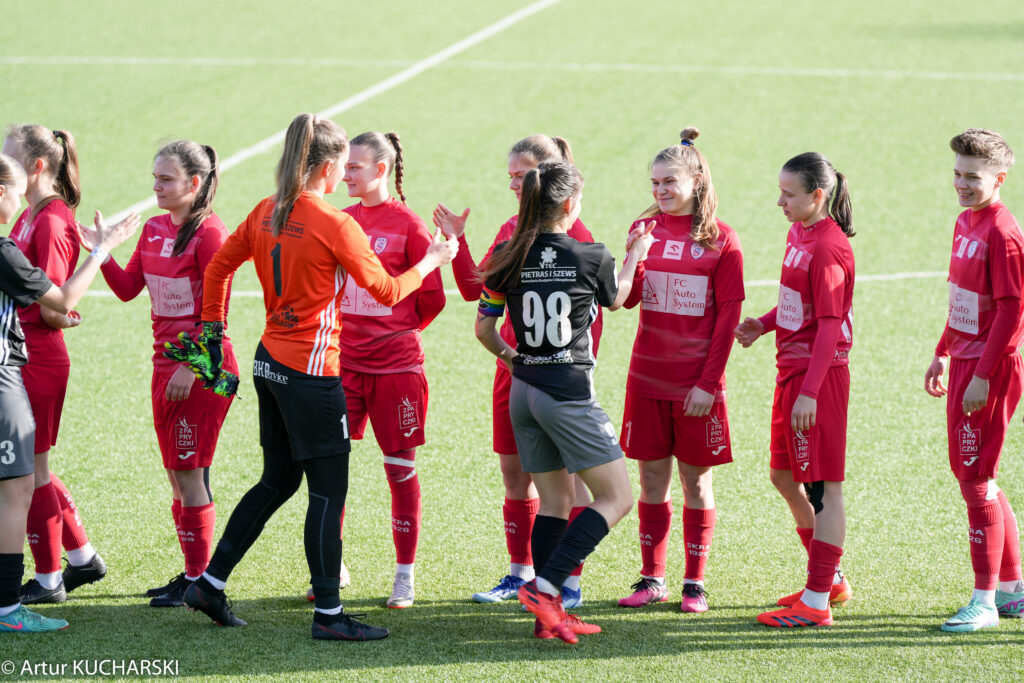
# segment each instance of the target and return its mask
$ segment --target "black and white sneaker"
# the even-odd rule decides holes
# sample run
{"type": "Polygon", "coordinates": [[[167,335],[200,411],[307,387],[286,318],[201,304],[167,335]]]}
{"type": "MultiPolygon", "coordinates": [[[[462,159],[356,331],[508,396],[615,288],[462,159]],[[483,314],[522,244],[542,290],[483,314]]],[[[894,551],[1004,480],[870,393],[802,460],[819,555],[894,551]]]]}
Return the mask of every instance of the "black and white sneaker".
{"type": "Polygon", "coordinates": [[[204,613],[216,623],[222,626],[246,626],[247,622],[235,616],[231,609],[230,603],[223,591],[219,591],[213,588],[204,579],[200,578],[187,587],[183,600],[185,605],[194,610],[204,613]]]}
{"type": "Polygon", "coordinates": [[[180,607],[184,605],[184,595],[188,587],[195,582],[184,578],[167,592],[161,595],[152,598],[149,603],[151,607],[180,607]]]}
{"type": "Polygon", "coordinates": [[[61,603],[67,601],[67,595],[65,587],[63,583],[59,584],[55,589],[48,589],[44,587],[35,579],[31,579],[23,585],[20,591],[20,602],[23,604],[32,604],[61,603]]]}
{"type": "Polygon", "coordinates": [[[375,627],[357,621],[354,617],[363,618],[366,614],[346,614],[343,609],[339,614],[326,614],[319,612],[314,612],[314,618],[312,626],[312,638],[323,640],[338,640],[361,641],[379,640],[388,637],[390,633],[388,629],[381,627],[375,627]]]}
{"type": "Polygon", "coordinates": [[[62,575],[65,591],[68,593],[83,585],[99,581],[104,578],[107,572],[107,566],[101,556],[96,552],[88,564],[79,566],[68,564],[63,571],[62,575]]]}
{"type": "Polygon", "coordinates": [[[184,585],[185,588],[189,587],[184,582],[186,581],[184,573],[179,573],[166,584],[166,585],[149,589],[145,592],[145,596],[152,598],[165,594],[175,589],[180,585],[184,585]]]}

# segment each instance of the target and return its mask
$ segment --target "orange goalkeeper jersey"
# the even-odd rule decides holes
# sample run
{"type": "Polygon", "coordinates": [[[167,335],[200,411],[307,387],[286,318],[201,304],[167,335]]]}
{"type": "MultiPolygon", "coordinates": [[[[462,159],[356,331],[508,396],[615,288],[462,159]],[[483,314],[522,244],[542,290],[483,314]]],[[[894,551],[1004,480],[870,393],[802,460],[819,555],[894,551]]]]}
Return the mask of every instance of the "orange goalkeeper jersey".
{"type": "Polygon", "coordinates": [[[423,279],[414,267],[397,277],[390,276],[371,249],[365,233],[353,218],[312,193],[304,193],[296,200],[284,230],[275,238],[270,224],[275,198],[269,197],[260,202],[217,252],[206,269],[204,285],[203,321],[223,321],[231,274],[247,260],[252,259],[264,293],[266,323],[261,342],[274,359],[294,370],[317,376],[336,376],[340,374],[339,339],[341,324],[340,303],[347,274],[383,305],[393,306],[419,287],[423,279]]]}

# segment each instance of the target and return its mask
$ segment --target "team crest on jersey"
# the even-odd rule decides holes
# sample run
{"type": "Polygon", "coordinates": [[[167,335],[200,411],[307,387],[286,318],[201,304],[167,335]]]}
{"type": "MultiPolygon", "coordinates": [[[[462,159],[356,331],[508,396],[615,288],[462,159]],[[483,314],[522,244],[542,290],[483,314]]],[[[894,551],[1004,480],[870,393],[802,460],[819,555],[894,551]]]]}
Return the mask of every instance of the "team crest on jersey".
{"type": "Polygon", "coordinates": [[[696,260],[700,259],[705,252],[704,246],[695,243],[690,246],[690,254],[693,259],[696,260]]]}
{"type": "Polygon", "coordinates": [[[708,448],[713,448],[725,445],[725,433],[724,424],[714,416],[711,416],[706,425],[706,444],[708,448]]]}
{"type": "Polygon", "coordinates": [[[195,431],[196,425],[189,425],[183,416],[175,426],[175,441],[178,449],[192,449],[196,448],[196,436],[195,431]]]}
{"type": "Polygon", "coordinates": [[[398,407],[399,419],[399,429],[403,431],[404,436],[409,437],[419,428],[418,407],[418,402],[414,402],[409,400],[408,396],[404,396],[398,407]]]}
{"type": "Polygon", "coordinates": [[[380,254],[384,252],[387,246],[388,242],[388,237],[377,237],[373,244],[373,248],[376,254],[380,254]]]}
{"type": "Polygon", "coordinates": [[[550,267],[554,265],[557,253],[552,247],[546,247],[541,253],[541,267],[550,267]]]}

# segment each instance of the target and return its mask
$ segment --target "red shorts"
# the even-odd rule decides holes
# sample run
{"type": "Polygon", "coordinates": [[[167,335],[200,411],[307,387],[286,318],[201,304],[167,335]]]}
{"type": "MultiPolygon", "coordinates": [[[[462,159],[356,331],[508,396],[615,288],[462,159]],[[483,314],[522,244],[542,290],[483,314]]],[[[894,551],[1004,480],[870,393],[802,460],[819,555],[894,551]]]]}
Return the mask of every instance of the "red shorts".
{"type": "Polygon", "coordinates": [[[36,425],[34,449],[37,454],[47,451],[56,444],[70,370],[70,365],[43,365],[30,363],[21,367],[21,375],[28,395],[36,425]]]}
{"type": "Polygon", "coordinates": [[[791,470],[794,482],[845,481],[845,458],[850,378],[848,365],[830,367],[818,393],[815,426],[804,432],[794,432],[791,425],[793,407],[799,393],[806,373],[797,374],[776,387],[772,413],[770,452],[770,468],[780,470],[791,470]]]}
{"type": "Polygon", "coordinates": [[[1024,383],[1024,362],[1019,353],[1014,352],[999,359],[989,379],[989,391],[986,406],[969,417],[963,415],[963,395],[973,375],[978,359],[951,361],[947,399],[947,429],[950,466],[956,478],[963,481],[996,477],[1002,449],[1009,423],[1021,397],[1024,383]]]}
{"type": "Polygon", "coordinates": [[[511,373],[503,367],[496,370],[493,386],[492,399],[492,432],[493,449],[495,453],[510,455],[518,454],[518,448],[514,437],[509,410],[509,398],[511,387],[511,373]]]}
{"type": "Polygon", "coordinates": [[[165,397],[166,386],[173,373],[154,371],[152,378],[152,399],[154,423],[164,467],[170,470],[193,470],[199,468],[209,467],[212,463],[220,431],[232,400],[219,396],[212,391],[204,388],[198,379],[194,380],[187,399],[183,401],[168,401],[165,397]]]}
{"type": "Polygon", "coordinates": [[[650,398],[627,392],[620,440],[627,458],[642,460],[658,460],[674,455],[681,462],[694,467],[707,467],[733,462],[726,405],[725,401],[715,401],[709,414],[703,417],[684,416],[684,402],[650,398]]]}
{"type": "Polygon", "coordinates": [[[423,372],[388,374],[373,374],[342,370],[342,378],[348,413],[350,438],[355,440],[362,439],[368,418],[372,426],[378,443],[384,454],[416,448],[425,443],[424,425],[429,396],[427,380],[423,372]]]}

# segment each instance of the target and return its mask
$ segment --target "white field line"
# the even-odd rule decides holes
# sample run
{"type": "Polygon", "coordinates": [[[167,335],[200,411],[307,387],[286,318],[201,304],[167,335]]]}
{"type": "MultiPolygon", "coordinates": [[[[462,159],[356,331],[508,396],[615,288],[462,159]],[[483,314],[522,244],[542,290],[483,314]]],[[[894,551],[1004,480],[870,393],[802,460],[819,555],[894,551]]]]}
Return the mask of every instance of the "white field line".
{"type": "MultiPolygon", "coordinates": [[[[918,272],[910,272],[887,274],[877,274],[859,275],[855,278],[858,283],[863,282],[892,281],[897,280],[947,277],[947,271],[920,271],[918,272]]],[[[264,293],[260,290],[234,290],[230,293],[232,298],[262,298],[264,293]]],[[[780,283],[776,280],[752,280],[744,283],[745,288],[776,287],[780,283]]],[[[89,290],[86,295],[92,297],[109,298],[114,296],[113,292],[100,290],[96,291],[89,290]]],[[[444,289],[445,296],[460,296],[459,289],[444,289]]]]}
{"type": "MultiPolygon", "coordinates": [[[[524,16],[510,15],[501,22],[511,22],[458,49],[459,42],[447,49],[452,51],[437,61],[417,70],[413,76],[446,60],[445,68],[492,70],[536,70],[582,72],[616,72],[662,74],[709,74],[713,75],[853,78],[911,80],[1010,82],[1024,82],[1024,73],[1000,72],[970,72],[927,70],[819,68],[761,65],[694,65],[631,63],[592,63],[479,60],[451,61],[450,57],[557,1],[551,0],[532,5],[520,11],[524,16]]],[[[175,57],[95,56],[0,56],[0,65],[14,66],[27,65],[98,66],[185,66],[218,68],[249,67],[407,67],[412,70],[443,52],[420,62],[401,60],[319,58],[175,57]]],[[[471,42],[476,36],[495,28],[495,24],[465,39],[471,42]]]]}
{"type": "MultiPolygon", "coordinates": [[[[561,0],[539,0],[513,13],[425,58],[414,63],[395,74],[317,113],[321,117],[329,118],[349,110],[414,78],[424,72],[471,48],[529,17],[557,3],[561,0]]],[[[220,171],[224,172],[258,155],[266,152],[278,145],[284,140],[286,130],[283,129],[243,149],[220,161],[220,171]]],[[[155,196],[151,195],[110,217],[110,222],[116,222],[132,211],[141,213],[157,206],[155,196]]]]}

